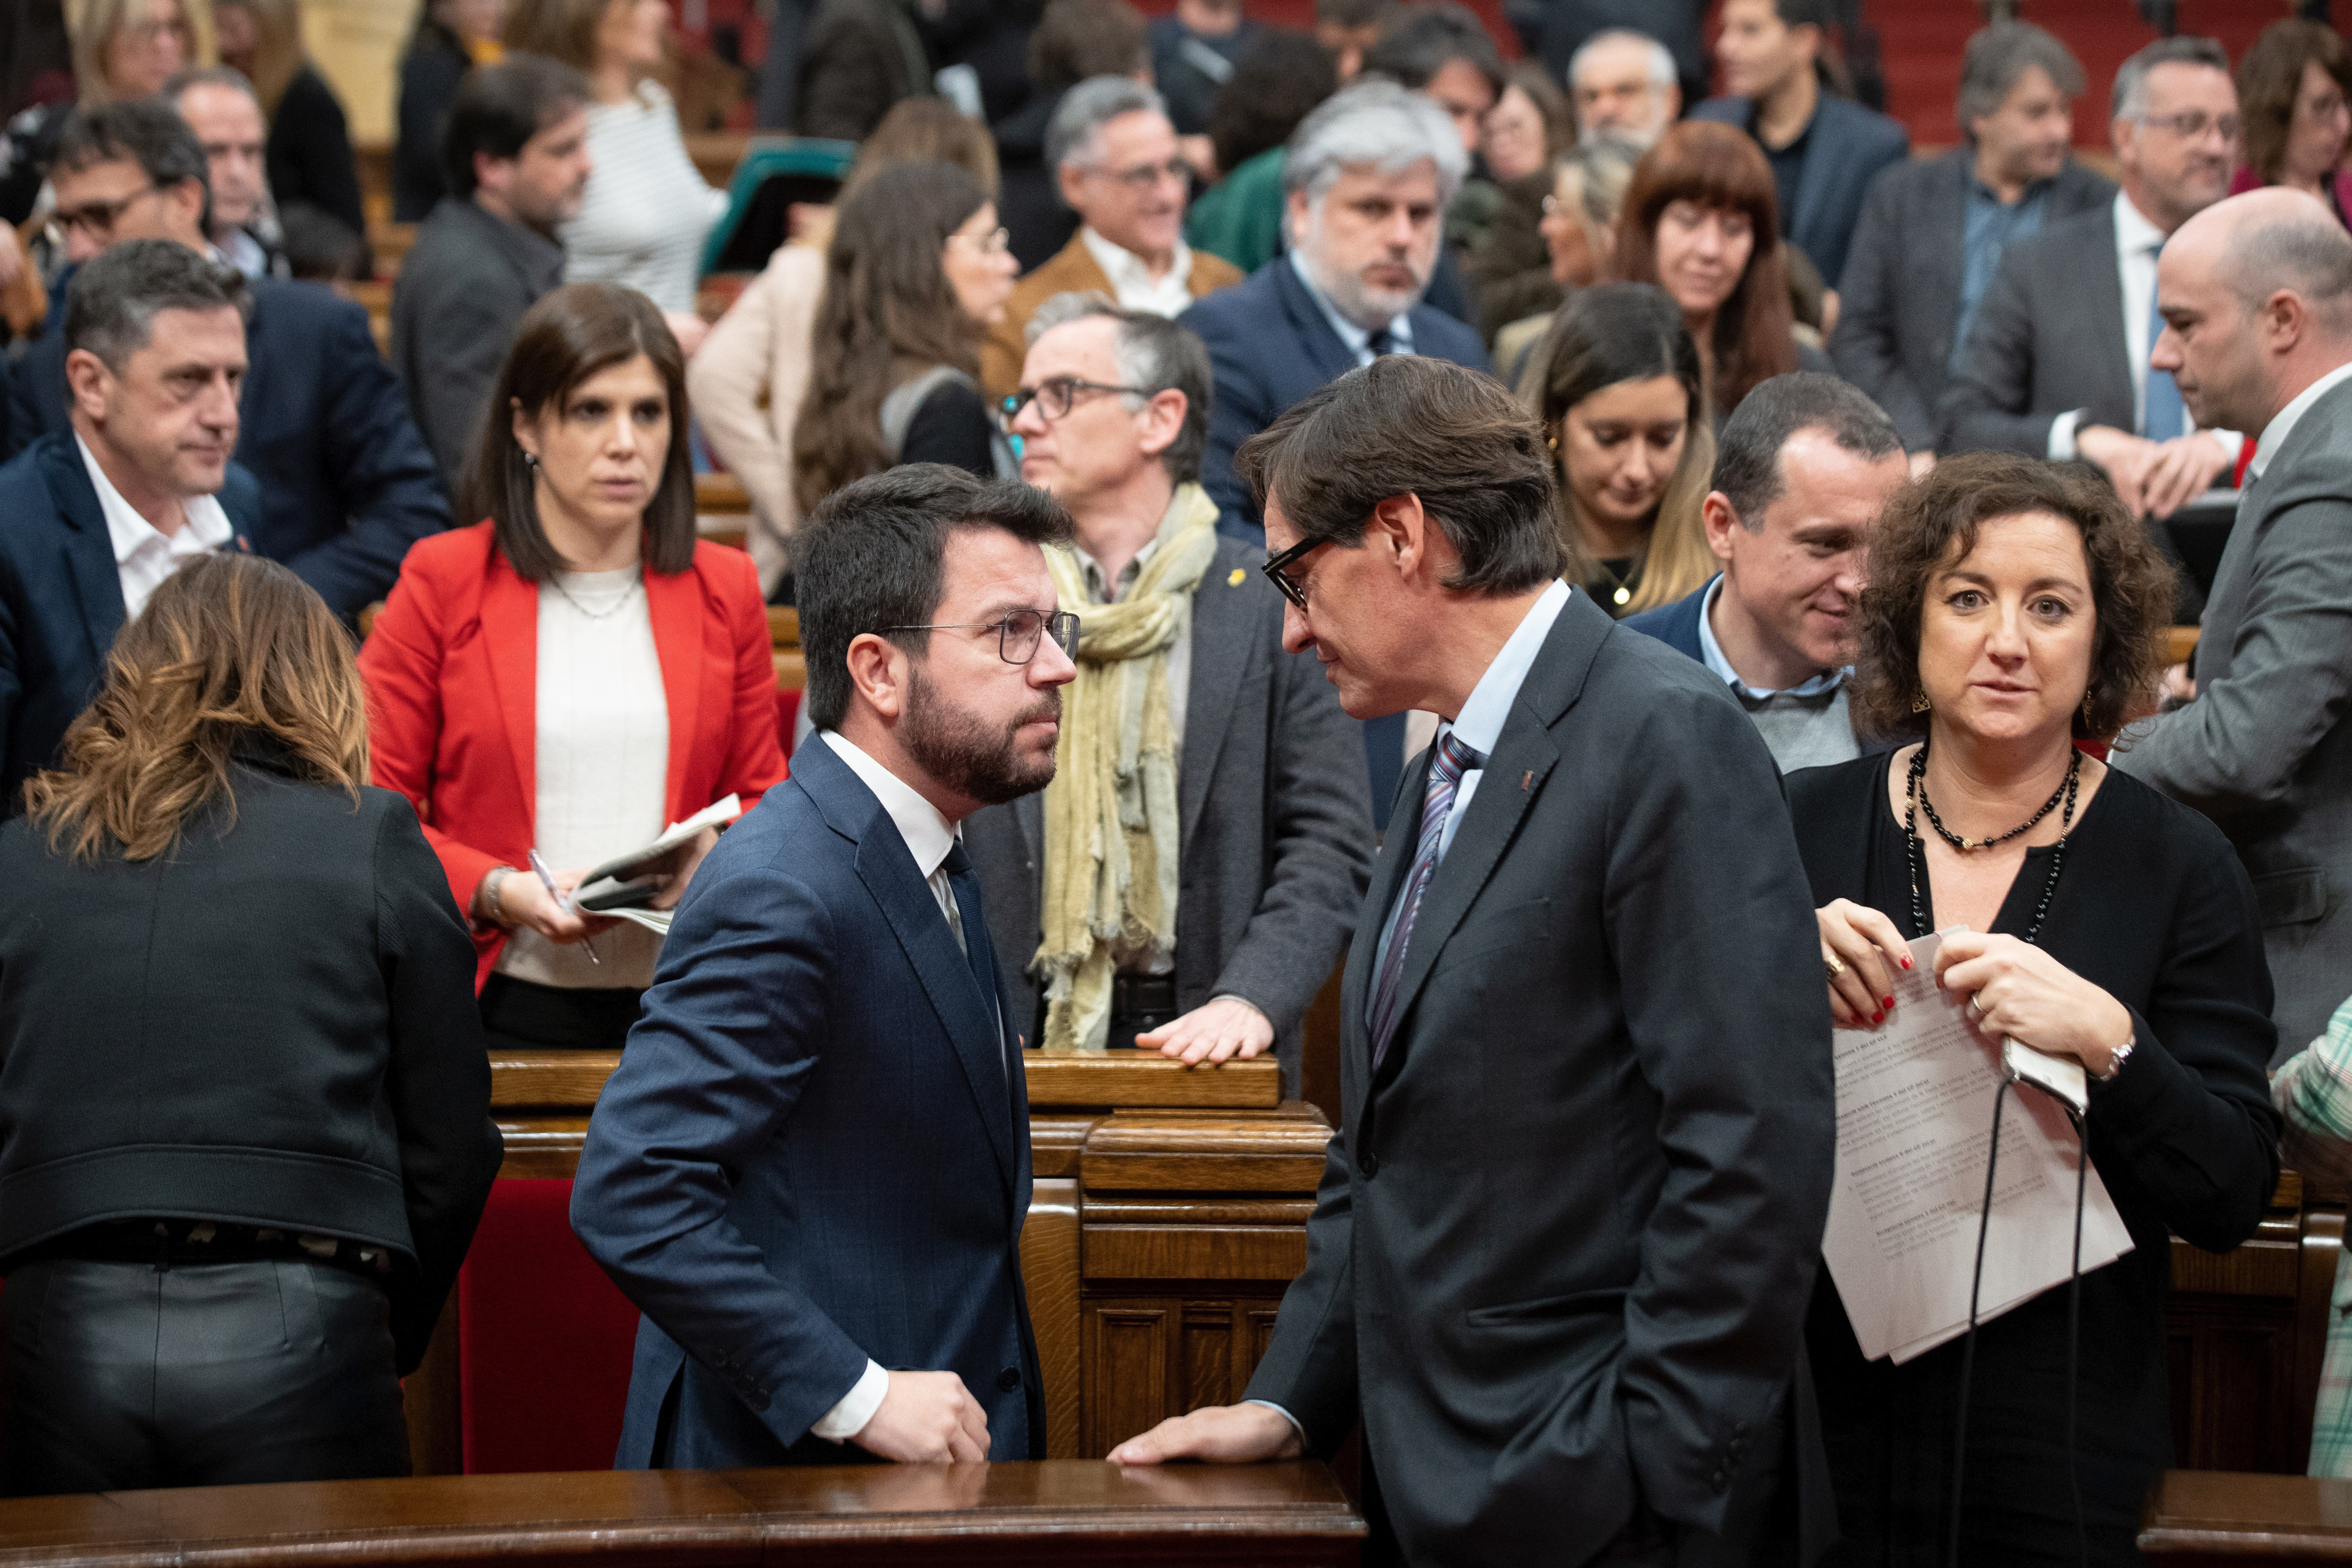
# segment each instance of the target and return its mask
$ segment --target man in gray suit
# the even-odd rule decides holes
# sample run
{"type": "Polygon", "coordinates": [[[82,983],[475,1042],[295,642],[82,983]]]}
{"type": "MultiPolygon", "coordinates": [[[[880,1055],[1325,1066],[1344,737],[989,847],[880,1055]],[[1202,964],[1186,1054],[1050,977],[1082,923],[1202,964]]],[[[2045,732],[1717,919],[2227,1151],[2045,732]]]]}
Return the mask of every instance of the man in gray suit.
{"type": "Polygon", "coordinates": [[[2004,450],[2061,461],[2081,458],[2101,468],[2134,512],[2165,517],[2228,471],[2242,448],[2235,432],[2192,427],[2170,376],[2148,371],[2147,356],[2159,326],[2155,318],[2156,257],[2168,234],[2226,194],[2239,130],[2238,106],[2225,53],[2210,39],[2174,37],[2149,45],[2123,63],[2114,81],[2111,131],[2123,186],[2110,204],[2051,226],[2005,254],[1952,373],[1941,409],[1941,451],[2004,450]]]}
{"type": "Polygon", "coordinates": [[[1023,445],[1023,478],[1059,499],[1076,525],[1076,550],[1052,552],[1062,607],[1081,616],[1080,677],[1066,704],[1058,780],[1045,792],[977,813],[965,826],[1018,1030],[1052,1046],[1143,1046],[1197,1063],[1276,1050],[1289,1093],[1299,1089],[1300,1020],[1347,942],[1366,883],[1373,840],[1360,725],[1347,716],[1315,663],[1283,651],[1281,598],[1255,570],[1264,554],[1215,534],[1216,507],[1198,482],[1211,397],[1209,357],[1197,337],[1162,317],[1118,308],[1097,293],[1048,298],[1033,318],[1013,428],[1023,445]],[[1165,705],[1165,751],[1153,745],[1154,702],[1165,705]]]}
{"type": "Polygon", "coordinates": [[[2058,39],[2037,26],[2011,22],[1983,29],[1968,42],[1958,92],[1958,118],[1969,144],[1933,160],[1900,162],[1881,172],[1872,183],[1840,285],[1841,309],[1829,348],[1840,372],[1885,409],[1914,458],[1934,452],[1937,431],[1936,412],[1950,371],[2007,246],[2112,200],[2115,185],[2072,158],[2073,103],[2085,87],[2082,67],[2058,39]]]}
{"type": "Polygon", "coordinates": [[[1344,973],[1341,1134],[1330,1141],[1304,1271],[1290,1288],[1244,1403],[1181,1416],[1112,1450],[1114,1463],[1328,1455],[1361,1419],[1367,1507],[1382,1546],[1409,1563],[1746,1563],[1766,1532],[1783,1473],[1815,1452],[1791,1412],[1799,1340],[1828,1202],[1833,1145],[1833,1076],[1812,902],[1767,750],[1738,706],[1700,664],[1621,625],[1561,580],[1542,433],[1497,382],[1428,358],[1383,358],[1309,396],[1244,448],[1243,467],[1264,508],[1288,648],[1313,650],[1355,716],[1419,708],[1443,716],[1437,742],[1411,767],[1344,973]]]}
{"type": "Polygon", "coordinates": [[[2352,984],[2352,238],[2319,202],[2300,192],[2273,187],[2233,198],[2189,221],[2166,248],[2158,279],[2166,323],[2152,362],[2172,371],[2200,420],[2260,433],[2234,526],[2219,565],[2194,660],[2194,700],[2158,719],[2151,733],[2115,757],[2116,766],[2210,815],[2232,839],[2253,881],[2274,989],[2279,1060],[2313,1040],[2352,984]]]}

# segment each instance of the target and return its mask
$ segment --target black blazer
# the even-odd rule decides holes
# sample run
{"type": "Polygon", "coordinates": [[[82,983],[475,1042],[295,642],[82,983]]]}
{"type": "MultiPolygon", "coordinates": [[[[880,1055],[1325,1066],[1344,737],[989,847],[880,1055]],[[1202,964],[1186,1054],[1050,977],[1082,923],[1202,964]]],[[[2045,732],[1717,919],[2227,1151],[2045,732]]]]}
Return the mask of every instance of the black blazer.
{"type": "Polygon", "coordinates": [[[20,817],[0,830],[0,1259],[92,1222],[138,1215],[207,1218],[336,1235],[390,1248],[400,1261],[387,1281],[397,1362],[404,1373],[417,1365],[499,1169],[502,1140],[488,1115],[488,1071],[472,988],[475,956],[440,865],[404,799],[365,787],[359,799],[287,777],[279,752],[255,742],[233,767],[234,825],[222,802],[198,812],[172,852],[134,865],[115,857],[91,866],[54,853],[20,817]]]}
{"type": "MultiPolygon", "coordinates": [[[[1863,105],[1824,91],[1819,99],[1790,210],[1780,214],[1783,235],[1815,262],[1827,286],[1841,289],[1849,250],[1870,183],[1880,171],[1905,159],[1909,146],[1907,133],[1898,122],[1863,105]]],[[[1689,111],[1692,119],[1728,123],[1753,134],[1754,105],[1748,98],[1723,97],[1706,99],[1689,111]]]]}
{"type": "Polygon", "coordinates": [[[355,157],[343,109],[331,89],[316,69],[305,63],[290,78],[270,123],[264,158],[271,192],[282,210],[298,203],[308,204],[327,212],[364,241],[367,230],[355,157]]]}

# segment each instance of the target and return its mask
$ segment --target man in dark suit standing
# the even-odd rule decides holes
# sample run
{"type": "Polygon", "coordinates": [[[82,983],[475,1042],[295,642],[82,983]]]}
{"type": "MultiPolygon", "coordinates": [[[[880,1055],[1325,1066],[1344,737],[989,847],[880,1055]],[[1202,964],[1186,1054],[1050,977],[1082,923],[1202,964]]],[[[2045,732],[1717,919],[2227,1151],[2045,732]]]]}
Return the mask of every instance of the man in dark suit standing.
{"type": "Polygon", "coordinates": [[[2031,24],[2006,21],[1975,34],[1964,53],[1957,116],[1969,144],[1933,160],[1892,163],[1872,182],[1840,284],[1842,305],[1829,348],[1840,372],[1874,400],[1893,420],[1911,455],[1933,454],[1937,435],[1937,409],[1952,367],[2007,246],[2112,200],[2114,184],[2072,158],[2073,104],[2085,88],[2082,67],[2056,37],[2031,24]]]}
{"type": "Polygon", "coordinates": [[[1832,0],[1725,0],[1716,50],[1727,94],[1699,103],[1691,117],[1738,125],[1759,142],[1776,176],[1782,235],[1813,260],[1829,287],[1839,287],[1867,187],[1879,171],[1906,158],[1908,138],[1900,123],[1848,99],[1823,92],[1821,62],[1825,30],[1835,17],[1832,0]]]}
{"type": "Polygon", "coordinates": [[[2171,372],[2199,421],[2258,433],[2246,482],[2202,621],[2190,685],[2175,672],[2175,695],[2194,696],[2115,758],[2115,766],[2210,816],[2232,840],[2252,879],[2274,990],[2279,1061],[2318,1037],[2352,983],[2352,239],[2315,197],[2273,187],[2231,198],[2185,223],[2164,250],[2158,280],[2166,326],[2152,352],[2153,370],[2171,372]]]}
{"type": "MultiPolygon", "coordinates": [[[[250,369],[244,389],[237,462],[261,483],[261,513],[248,537],[254,551],[286,564],[346,618],[387,595],[410,542],[447,527],[448,512],[431,455],[419,436],[397,381],[375,347],[364,308],[316,284],[265,279],[254,285],[246,333],[250,369]]],[[[118,242],[141,238],[173,239],[204,256],[215,254],[205,232],[209,161],[194,134],[166,103],[142,99],[77,113],[67,124],[50,175],[69,258],[79,265],[118,242]]],[[[53,327],[29,347],[16,368],[8,438],[19,451],[40,435],[68,428],[69,395],[61,333],[53,327]]]]}
{"type": "Polygon", "coordinates": [[[617,1462],[622,1469],[843,1462],[845,1442],[890,1461],[1034,1458],[1045,1451],[1042,1393],[1019,1268],[1018,1240],[1031,1196],[1030,1139],[1020,1043],[958,823],[976,810],[1035,790],[1050,780],[1076,624],[1060,614],[1041,547],[1068,542],[1067,515],[1039,491],[918,464],[845,486],[819,506],[795,540],[814,736],[798,750],[792,774],[718,843],[681,903],[641,1019],[591,1122],[572,1200],[572,1223],[586,1248],[643,1312],[617,1462]]]}
{"type": "Polygon", "coordinates": [[[1800,1333],[1828,1203],[1833,1140],[1833,1082],[1812,905],[1768,752],[1740,709],[1700,665],[1621,625],[1560,580],[1542,433],[1498,384],[1440,363],[1400,358],[1348,376],[1296,408],[1243,453],[1242,470],[1263,500],[1290,648],[1312,648],[1355,715],[1425,708],[1444,718],[1377,862],[1342,992],[1344,1131],[1330,1142],[1304,1271],[1291,1287],[1244,1405],[1193,1411],[1112,1450],[1114,1463],[1328,1454],[1362,1420],[1367,1511],[1405,1563],[1748,1563],[1786,1470],[1800,1333]]]}
{"type": "Polygon", "coordinates": [[[1357,726],[1315,664],[1281,648],[1282,599],[1256,570],[1264,553],[1215,533],[1216,508],[1197,482],[1212,395],[1207,355],[1193,335],[1158,315],[1119,308],[1096,294],[1048,298],[1034,313],[1013,430],[1022,440],[1022,478],[1054,496],[1072,515],[1076,543],[1050,556],[1062,606],[1082,617],[1081,695],[1068,704],[1056,780],[1045,792],[981,811],[966,825],[1017,1028],[1049,1046],[1154,1048],[1193,1062],[1276,1051],[1289,1094],[1299,1092],[1300,1021],[1345,944],[1364,890],[1373,838],[1357,726]],[[1134,938],[1097,936],[1136,911],[1153,929],[1134,938]],[[1131,714],[1140,737],[1124,790],[1121,739],[1131,714]],[[1150,853],[1113,860],[1108,851],[1118,839],[1149,842],[1150,853]],[[1044,979],[1055,994],[1041,1028],[1033,1026],[1044,979]],[[1179,874],[1151,879],[1149,867],[1173,860],[1179,874]],[[1155,700],[1164,705],[1167,730],[1151,732],[1155,700]]]}
{"type": "Polygon", "coordinates": [[[236,546],[257,524],[260,499],[253,478],[229,462],[239,432],[238,390],[246,371],[243,281],[232,270],[164,241],[127,244],[79,270],[68,290],[59,330],[74,395],[69,428],[43,436],[0,470],[0,819],[20,812],[24,780],[56,762],[63,734],[98,691],[115,634],[161,581],[193,554],[236,546]]]}

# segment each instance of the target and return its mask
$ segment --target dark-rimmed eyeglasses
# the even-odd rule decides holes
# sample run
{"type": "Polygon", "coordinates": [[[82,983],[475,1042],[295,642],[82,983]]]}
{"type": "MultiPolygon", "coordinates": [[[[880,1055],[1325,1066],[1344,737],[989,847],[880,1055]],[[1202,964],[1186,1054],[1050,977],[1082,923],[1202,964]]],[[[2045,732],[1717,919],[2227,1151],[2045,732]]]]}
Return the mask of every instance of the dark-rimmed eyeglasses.
{"type": "Polygon", "coordinates": [[[1319,547],[1331,542],[1329,538],[1307,538],[1270,557],[1262,564],[1261,570],[1288,601],[1304,612],[1308,608],[1303,584],[1290,575],[1287,570],[1290,565],[1319,547]]]}
{"type": "Polygon", "coordinates": [[[1008,428],[1032,401],[1037,403],[1042,416],[1050,423],[1067,416],[1082,393],[1121,394],[1149,397],[1153,394],[1147,389],[1107,383],[1098,383],[1073,376],[1052,377],[1036,387],[1024,387],[1003,400],[1002,421],[1008,428]]]}
{"type": "Polygon", "coordinates": [[[117,199],[85,202],[72,208],[58,208],[51,214],[51,219],[68,234],[77,229],[86,230],[95,240],[110,235],[117,222],[129,207],[143,197],[158,191],[161,187],[151,182],[137,190],[117,199]]]}
{"type": "Polygon", "coordinates": [[[895,626],[880,629],[884,634],[912,631],[993,628],[999,632],[999,655],[1004,662],[1020,667],[1032,662],[1045,635],[1049,633],[1066,656],[1075,657],[1080,634],[1080,619],[1075,612],[1058,612],[1049,615],[1034,611],[1017,611],[994,622],[958,623],[939,623],[895,626]]]}

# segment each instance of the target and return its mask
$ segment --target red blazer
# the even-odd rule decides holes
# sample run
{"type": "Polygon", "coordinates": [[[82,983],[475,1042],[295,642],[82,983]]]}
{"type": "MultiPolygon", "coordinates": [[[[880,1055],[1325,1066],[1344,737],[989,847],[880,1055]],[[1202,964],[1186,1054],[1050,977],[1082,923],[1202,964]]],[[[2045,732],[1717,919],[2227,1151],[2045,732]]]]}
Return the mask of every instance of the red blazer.
{"type": "MultiPolygon", "coordinates": [[[[492,525],[487,521],[419,540],[405,556],[397,581],[358,656],[370,703],[373,782],[411,800],[444,866],[460,912],[468,910],[480,878],[499,864],[526,871],[534,834],[538,591],[494,548],[492,525]]],[[[666,816],[677,821],[734,791],[748,810],[787,773],[778,740],[771,634],[756,570],[747,553],[699,541],[690,568],[672,577],[647,570],[644,584],[670,723],[666,816]]],[[[478,990],[505,945],[504,932],[477,932],[478,990]]]]}

